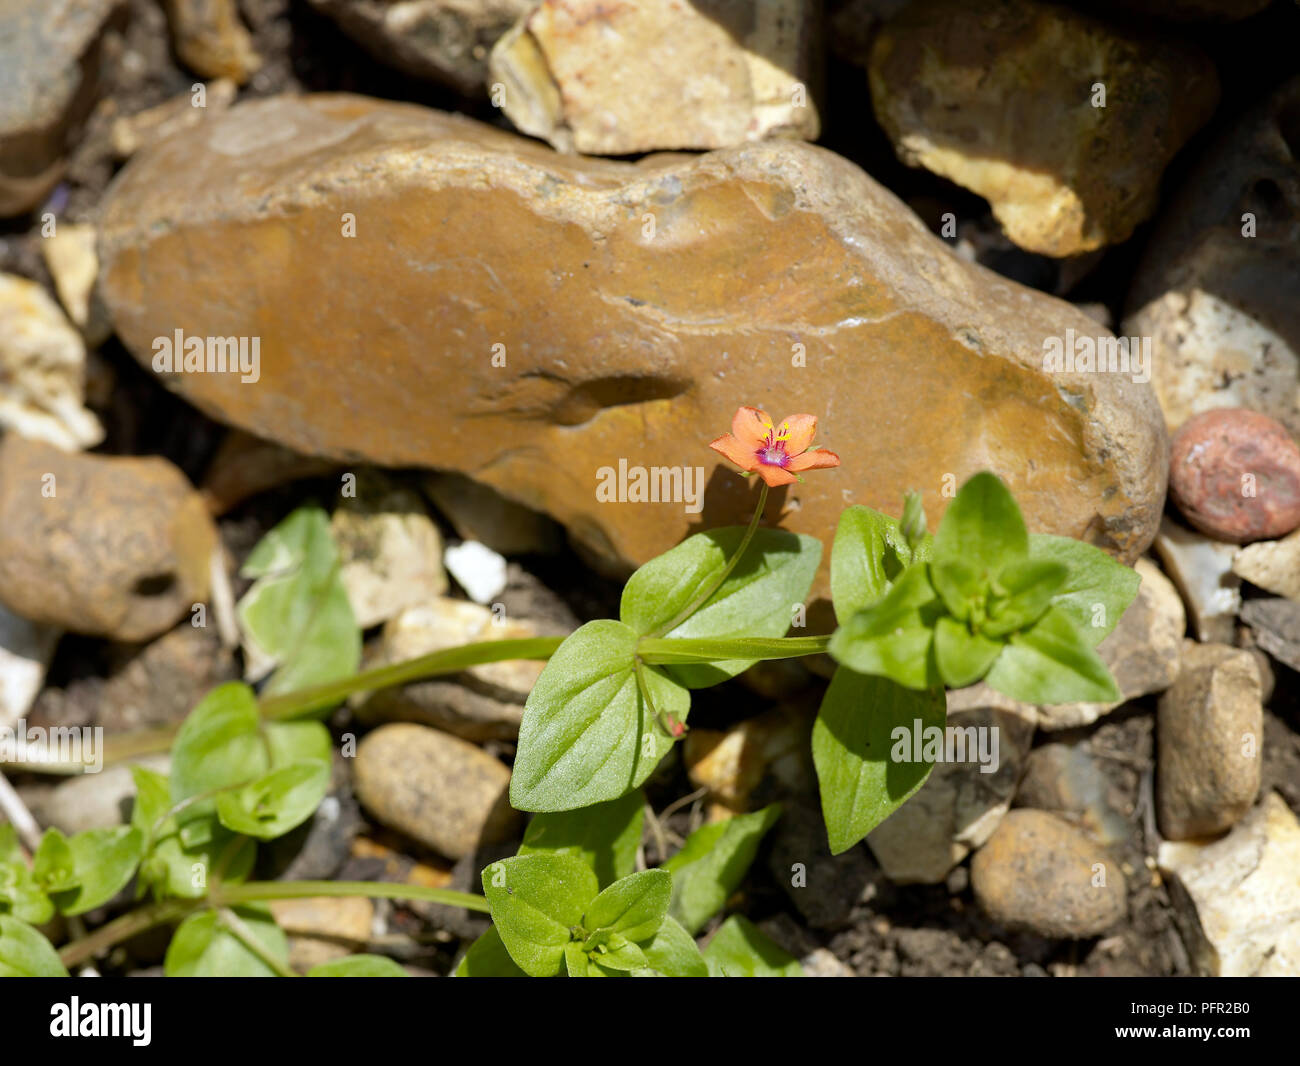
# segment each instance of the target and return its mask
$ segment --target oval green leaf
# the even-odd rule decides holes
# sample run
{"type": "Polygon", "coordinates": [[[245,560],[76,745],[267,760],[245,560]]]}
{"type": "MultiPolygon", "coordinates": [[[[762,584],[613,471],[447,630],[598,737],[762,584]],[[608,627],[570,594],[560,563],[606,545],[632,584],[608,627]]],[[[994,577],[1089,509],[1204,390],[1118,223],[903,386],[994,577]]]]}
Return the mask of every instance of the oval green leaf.
{"type": "MultiPolygon", "coordinates": [[[[628,625],[610,620],[588,622],[567,638],[548,662],[526,702],[510,787],[510,802],[516,809],[528,811],[566,811],[617,798],[641,785],[673,743],[643,699],[635,675],[636,634],[628,625]]],[[[653,666],[643,667],[655,712],[684,721],[689,711],[689,691],[653,666]]]]}

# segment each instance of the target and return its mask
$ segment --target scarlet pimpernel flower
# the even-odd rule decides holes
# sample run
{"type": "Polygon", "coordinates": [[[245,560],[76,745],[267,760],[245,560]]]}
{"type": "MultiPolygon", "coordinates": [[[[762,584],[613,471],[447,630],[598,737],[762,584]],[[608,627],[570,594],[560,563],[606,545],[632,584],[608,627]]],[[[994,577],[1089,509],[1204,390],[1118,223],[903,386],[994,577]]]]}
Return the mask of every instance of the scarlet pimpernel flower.
{"type": "Polygon", "coordinates": [[[816,433],[817,417],[810,414],[797,414],[789,416],[776,425],[767,413],[754,407],[741,406],[732,420],[732,432],[711,442],[709,446],[747,473],[757,473],[769,487],[786,485],[802,479],[799,475],[802,471],[835,467],[841,463],[838,455],[826,449],[809,447],[816,433]]]}

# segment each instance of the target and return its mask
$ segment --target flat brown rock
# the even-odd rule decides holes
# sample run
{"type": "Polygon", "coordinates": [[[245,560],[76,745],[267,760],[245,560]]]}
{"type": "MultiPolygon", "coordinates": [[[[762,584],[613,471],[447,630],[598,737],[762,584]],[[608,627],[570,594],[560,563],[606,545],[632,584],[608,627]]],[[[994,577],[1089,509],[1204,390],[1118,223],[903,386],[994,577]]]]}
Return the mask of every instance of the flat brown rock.
{"type": "Polygon", "coordinates": [[[1033,529],[1085,538],[1132,561],[1153,538],[1163,502],[1169,445],[1152,391],[1121,374],[1044,373],[1045,338],[1106,333],[1074,308],[956,259],[896,198],[843,158],[795,141],[760,143],[693,157],[652,158],[639,164],[572,158],[472,121],[411,106],[337,95],[250,102],[138,154],[109,193],[100,233],[103,290],[120,337],[149,366],[157,337],[258,337],[261,367],[256,382],[231,373],[173,373],[168,383],[212,416],[309,454],[460,471],[559,521],[596,557],[616,568],[647,560],[699,527],[746,521],[754,490],[707,449],[741,403],[821,416],[819,440],[844,462],[776,495],[768,515],[829,542],[843,506],[861,502],[897,514],[905,489],[922,489],[935,523],[945,488],[989,467],[1009,482],[1033,529]],[[599,469],[697,467],[705,483],[700,513],[677,502],[599,502],[599,469]]]}

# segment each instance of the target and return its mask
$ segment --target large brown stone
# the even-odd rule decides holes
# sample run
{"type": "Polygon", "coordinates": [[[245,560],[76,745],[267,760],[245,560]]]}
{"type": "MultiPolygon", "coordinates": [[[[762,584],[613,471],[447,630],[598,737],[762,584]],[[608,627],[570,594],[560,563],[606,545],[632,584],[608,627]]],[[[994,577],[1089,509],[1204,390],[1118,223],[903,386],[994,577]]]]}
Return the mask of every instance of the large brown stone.
{"type": "Polygon", "coordinates": [[[1132,561],[1153,538],[1163,501],[1169,447],[1153,394],[1124,375],[1043,372],[1044,340],[1068,329],[1098,338],[1105,331],[1071,307],[956,259],[898,200],[843,158],[797,141],[763,142],[701,156],[629,163],[573,158],[454,115],[348,96],[313,96],[245,104],[136,155],[110,193],[100,231],[104,294],[120,337],[147,366],[157,337],[259,337],[260,375],[255,383],[226,372],[169,374],[169,384],[211,415],[308,453],[461,471],[564,523],[578,542],[616,569],[661,553],[695,528],[746,521],[754,490],[706,448],[742,403],[820,415],[819,438],[844,464],[777,493],[767,513],[829,542],[843,506],[857,502],[897,513],[905,489],[924,489],[933,523],[944,507],[943,487],[988,467],[1007,479],[1034,529],[1089,539],[1132,561]],[[680,503],[598,502],[598,470],[628,466],[687,466],[710,476],[699,515],[680,503]]]}

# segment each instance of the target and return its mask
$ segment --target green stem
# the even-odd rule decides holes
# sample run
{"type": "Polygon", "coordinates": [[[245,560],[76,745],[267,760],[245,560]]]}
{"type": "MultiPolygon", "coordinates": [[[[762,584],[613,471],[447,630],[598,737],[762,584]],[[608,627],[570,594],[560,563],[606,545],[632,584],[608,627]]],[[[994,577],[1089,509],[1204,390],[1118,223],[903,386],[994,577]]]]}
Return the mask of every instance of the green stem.
{"type": "Polygon", "coordinates": [[[261,701],[262,714],[270,719],[293,718],[336,705],[353,694],[396,686],[430,677],[460,672],[473,666],[506,660],[547,660],[565,639],[560,637],[537,637],[478,642],[442,650],[401,662],[374,668],[341,680],[267,698],[261,701]]]}
{"type": "Polygon", "coordinates": [[[666,716],[657,710],[653,701],[646,678],[642,660],[638,654],[633,660],[635,677],[642,698],[649,712],[666,735],[676,741],[684,732],[684,727],[671,715],[666,716]]]}
{"type": "Polygon", "coordinates": [[[756,509],[736,550],[718,576],[681,611],[668,622],[660,626],[648,636],[654,638],[662,637],[689,618],[712,597],[730,575],[746,551],[755,533],[765,508],[768,492],[768,485],[764,481],[761,486],[756,509]]]}
{"type": "Polygon", "coordinates": [[[638,644],[637,654],[646,664],[688,664],[740,659],[783,659],[818,654],[826,652],[831,638],[827,635],[802,637],[717,639],[705,638],[675,639],[651,637],[643,637],[638,644]]]}
{"type": "Polygon", "coordinates": [[[298,976],[286,963],[274,957],[256,938],[246,924],[232,910],[222,909],[218,911],[218,922],[248,950],[280,977],[294,977],[298,976]]]}
{"type": "MultiPolygon", "coordinates": [[[[478,642],[442,650],[398,663],[373,668],[340,680],[266,698],[260,701],[261,713],[268,719],[294,718],[336,705],[355,693],[378,690],[432,677],[458,673],[472,666],[507,660],[546,660],[553,654],[563,640],[559,637],[538,637],[478,642]]],[[[103,764],[108,765],[168,750],[181,727],[177,725],[108,739],[102,747],[103,764]]],[[[86,763],[25,762],[20,755],[18,762],[25,769],[46,773],[73,774],[84,772],[86,763]]]]}
{"type": "Polygon", "coordinates": [[[230,907],[245,903],[284,899],[318,897],[367,897],[417,900],[448,905],[490,914],[488,903],[483,897],[453,890],[406,884],[375,882],[290,881],[276,882],[223,883],[213,888],[206,899],[172,900],[146,905],[114,919],[86,936],[69,942],[58,952],[65,967],[71,968],[104,953],[112,947],[158,925],[175,923],[197,910],[209,906],[230,907]]]}
{"type": "Polygon", "coordinates": [[[152,849],[158,833],[167,821],[192,806],[226,792],[242,788],[249,784],[254,779],[250,779],[235,784],[217,787],[181,800],[159,816],[149,829],[141,853],[147,856],[152,849]]]}
{"type": "Polygon", "coordinates": [[[366,897],[416,900],[454,906],[483,913],[489,913],[489,905],[484,897],[454,890],[398,883],[375,882],[308,881],[224,883],[211,893],[213,902],[225,906],[268,900],[319,897],[366,897]]]}
{"type": "Polygon", "coordinates": [[[112,920],[86,936],[71,941],[60,950],[59,954],[64,966],[70,969],[88,961],[114,946],[156,926],[177,921],[206,904],[204,899],[190,900],[172,900],[146,905],[112,920]]]}

